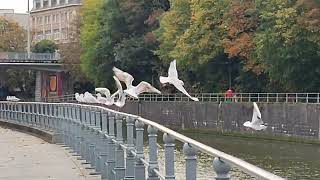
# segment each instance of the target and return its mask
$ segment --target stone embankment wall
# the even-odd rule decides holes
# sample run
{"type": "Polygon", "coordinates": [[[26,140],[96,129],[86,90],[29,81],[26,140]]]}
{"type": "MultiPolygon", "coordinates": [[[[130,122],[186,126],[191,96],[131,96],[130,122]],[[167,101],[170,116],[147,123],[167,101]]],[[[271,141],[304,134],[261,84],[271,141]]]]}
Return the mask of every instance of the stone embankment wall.
{"type": "MultiPolygon", "coordinates": [[[[208,128],[223,131],[245,131],[246,129],[243,125],[244,122],[249,120],[251,121],[253,109],[252,103],[222,103],[220,104],[212,102],[129,102],[120,110],[128,113],[135,114],[154,121],[171,128],[208,128]]],[[[293,135],[320,138],[319,132],[320,126],[320,104],[309,104],[269,103],[258,103],[262,116],[263,121],[269,126],[265,131],[270,134],[283,135],[293,135]]]]}

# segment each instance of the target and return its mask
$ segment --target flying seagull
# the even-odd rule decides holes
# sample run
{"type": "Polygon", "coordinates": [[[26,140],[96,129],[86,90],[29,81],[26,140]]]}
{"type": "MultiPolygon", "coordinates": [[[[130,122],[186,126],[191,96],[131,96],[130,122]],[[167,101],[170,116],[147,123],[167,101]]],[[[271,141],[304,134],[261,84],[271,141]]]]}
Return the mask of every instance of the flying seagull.
{"type": "Polygon", "coordinates": [[[134,79],[133,76],[128,73],[121,70],[115,67],[113,67],[113,69],[114,73],[118,80],[124,82],[126,84],[126,88],[129,89],[132,87],[132,83],[134,79]]]}
{"type": "Polygon", "coordinates": [[[180,91],[184,94],[188,96],[190,98],[195,101],[199,101],[199,99],[195,97],[190,96],[188,92],[183,88],[184,82],[182,80],[178,79],[178,73],[176,67],[176,60],[173,60],[170,64],[170,66],[168,72],[168,77],[166,77],[160,76],[160,81],[163,85],[164,84],[168,83],[173,85],[180,91]]]}
{"type": "Polygon", "coordinates": [[[251,129],[258,130],[263,130],[267,128],[267,126],[263,124],[263,123],[260,111],[256,103],[254,101],[253,104],[253,112],[252,121],[246,121],[243,125],[246,127],[253,128],[251,129]]]}
{"type": "Polygon", "coordinates": [[[113,76],[114,79],[116,83],[116,85],[118,89],[119,90],[115,93],[114,94],[118,93],[116,94],[118,94],[118,99],[114,104],[119,107],[123,107],[125,105],[126,95],[123,91],[121,83],[117,77],[115,76],[113,76]]]}
{"type": "MultiPolygon", "coordinates": [[[[115,67],[113,69],[115,76],[120,80],[118,81],[123,81],[126,85],[127,89],[123,91],[127,94],[135,98],[138,98],[138,95],[145,92],[152,92],[156,93],[161,94],[161,92],[148,83],[144,81],[140,82],[137,86],[133,86],[132,83],[134,79],[133,76],[128,73],[121,70],[115,67]]],[[[119,97],[120,99],[120,96],[119,97]]]]}
{"type": "Polygon", "coordinates": [[[154,93],[162,94],[161,93],[161,92],[150,84],[144,81],[140,82],[137,86],[133,86],[130,88],[126,90],[124,90],[125,93],[133,97],[138,99],[138,95],[145,92],[154,93]]]}

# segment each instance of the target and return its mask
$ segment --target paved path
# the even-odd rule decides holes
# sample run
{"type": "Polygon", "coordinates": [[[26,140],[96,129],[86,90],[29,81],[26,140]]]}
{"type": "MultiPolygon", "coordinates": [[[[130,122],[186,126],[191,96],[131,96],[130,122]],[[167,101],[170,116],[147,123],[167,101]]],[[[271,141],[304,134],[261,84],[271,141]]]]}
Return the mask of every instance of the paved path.
{"type": "Polygon", "coordinates": [[[98,180],[99,176],[88,176],[89,173],[81,163],[68,153],[66,149],[54,144],[50,144],[40,139],[30,135],[8,129],[0,128],[0,180],[98,180]]]}

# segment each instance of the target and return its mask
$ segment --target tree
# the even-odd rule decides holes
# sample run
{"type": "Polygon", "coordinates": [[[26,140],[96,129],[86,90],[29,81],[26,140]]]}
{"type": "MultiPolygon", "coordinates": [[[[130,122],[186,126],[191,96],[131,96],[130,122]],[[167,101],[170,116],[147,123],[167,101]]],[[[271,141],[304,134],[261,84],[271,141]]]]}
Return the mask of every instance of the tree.
{"type": "Polygon", "coordinates": [[[36,43],[32,50],[32,52],[37,53],[55,53],[55,52],[58,48],[58,46],[52,41],[45,39],[43,40],[39,41],[41,42],[36,43]]]}
{"type": "MultiPolygon", "coordinates": [[[[25,50],[26,46],[26,31],[16,23],[12,21],[6,19],[0,16],[0,51],[5,51],[20,52],[25,50]]],[[[16,90],[20,91],[20,94],[22,97],[29,98],[33,97],[34,93],[35,79],[35,75],[33,71],[8,69],[5,71],[8,75],[7,84],[9,90],[11,94],[16,95],[16,90]]]]}
{"type": "Polygon", "coordinates": [[[82,48],[80,42],[80,37],[82,21],[81,17],[78,17],[73,20],[71,24],[69,33],[70,41],[67,43],[59,44],[59,53],[61,54],[62,62],[64,66],[64,69],[66,69],[70,76],[70,78],[73,84],[74,90],[74,92],[81,92],[88,91],[93,88],[93,84],[89,81],[87,77],[81,70],[80,63],[81,65],[80,57],[82,52],[82,48]]]}
{"type": "MultiPolygon", "coordinates": [[[[122,0],[118,1],[114,0],[107,0],[100,4],[95,13],[88,13],[84,12],[83,16],[84,20],[84,25],[81,31],[81,38],[84,52],[81,56],[83,70],[87,73],[90,78],[94,80],[96,85],[112,87],[114,83],[112,67],[116,66],[130,73],[134,73],[135,78],[139,80],[149,76],[152,81],[153,77],[152,73],[157,68],[158,58],[152,54],[157,45],[152,32],[151,31],[156,24],[153,17],[156,16],[157,8],[151,1],[137,0],[122,0]],[[95,16],[95,21],[86,22],[85,19],[95,16]],[[146,71],[142,69],[151,69],[146,71]]],[[[89,8],[87,12],[91,12],[89,8]]]]}
{"type": "Polygon", "coordinates": [[[25,50],[26,46],[26,31],[15,22],[9,20],[3,17],[0,17],[0,52],[13,51],[20,52],[25,50]]]}
{"type": "Polygon", "coordinates": [[[310,91],[314,92],[319,90],[320,76],[320,65],[319,61],[320,51],[320,32],[317,25],[319,16],[310,16],[311,11],[318,11],[319,7],[319,3],[313,2],[316,6],[308,7],[301,1],[267,0],[269,1],[258,1],[258,8],[260,9],[262,21],[255,38],[256,49],[255,53],[257,60],[265,64],[267,72],[272,82],[277,82],[282,87],[282,91],[301,91],[303,92],[310,91]],[[303,21],[306,17],[310,21],[303,21]]]}

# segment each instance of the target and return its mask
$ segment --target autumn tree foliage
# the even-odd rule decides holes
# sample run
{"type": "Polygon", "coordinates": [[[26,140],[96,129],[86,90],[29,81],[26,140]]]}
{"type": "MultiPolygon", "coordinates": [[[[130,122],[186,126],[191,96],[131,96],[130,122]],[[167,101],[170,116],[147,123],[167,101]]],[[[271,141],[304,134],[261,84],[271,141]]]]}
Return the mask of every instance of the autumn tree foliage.
{"type": "Polygon", "coordinates": [[[95,81],[95,85],[113,85],[111,68],[115,65],[135,75],[137,80],[145,80],[157,83],[159,74],[166,73],[170,61],[176,58],[179,68],[179,76],[184,79],[186,88],[192,92],[221,92],[229,88],[229,84],[238,91],[256,92],[283,91],[314,92],[320,89],[319,70],[320,15],[319,0],[195,0],[89,0],[85,0],[82,13],[81,39],[81,66],[86,75],[95,81]]]}
{"type": "Polygon", "coordinates": [[[10,51],[17,51],[15,52],[24,51],[26,47],[26,35],[27,37],[26,31],[15,22],[9,20],[3,17],[0,17],[0,51],[5,51],[3,52],[10,51]]]}

